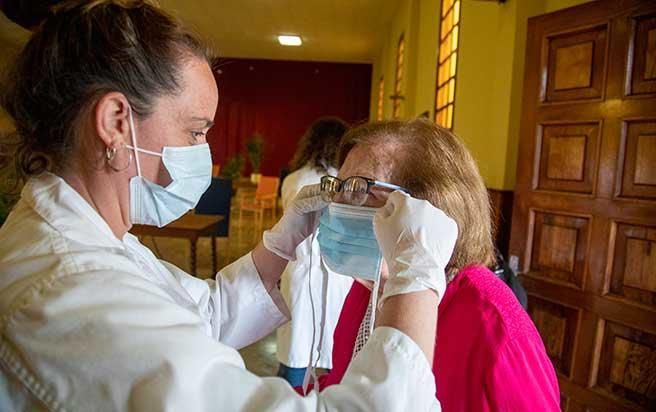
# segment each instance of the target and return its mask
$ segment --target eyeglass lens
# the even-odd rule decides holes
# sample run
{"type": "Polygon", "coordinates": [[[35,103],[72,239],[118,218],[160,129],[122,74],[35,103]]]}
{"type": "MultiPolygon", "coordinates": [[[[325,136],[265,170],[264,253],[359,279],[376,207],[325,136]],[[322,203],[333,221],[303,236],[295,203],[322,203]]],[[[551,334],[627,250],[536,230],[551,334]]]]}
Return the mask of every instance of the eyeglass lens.
{"type": "Polygon", "coordinates": [[[337,196],[336,201],[358,206],[362,205],[366,202],[368,195],[368,189],[369,185],[365,179],[358,177],[350,177],[343,182],[342,191],[337,196]]]}
{"type": "Polygon", "coordinates": [[[323,200],[327,202],[333,202],[337,193],[340,191],[341,182],[338,178],[331,176],[325,176],[321,178],[320,185],[320,193],[323,200]]]}
{"type": "Polygon", "coordinates": [[[343,181],[333,176],[324,176],[321,180],[321,195],[323,200],[329,202],[336,202],[360,206],[366,202],[368,195],[368,184],[366,180],[360,177],[350,177],[343,181]]]}

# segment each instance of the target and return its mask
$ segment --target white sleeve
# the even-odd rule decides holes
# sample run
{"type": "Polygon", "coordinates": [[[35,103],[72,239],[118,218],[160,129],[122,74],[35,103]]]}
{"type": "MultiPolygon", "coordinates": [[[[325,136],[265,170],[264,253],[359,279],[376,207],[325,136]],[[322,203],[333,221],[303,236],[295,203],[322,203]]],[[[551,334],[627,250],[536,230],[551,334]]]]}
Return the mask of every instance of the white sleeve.
{"type": "Polygon", "coordinates": [[[278,288],[267,292],[249,253],[219,271],[214,278],[202,280],[165,261],[160,261],[186,291],[197,306],[201,316],[211,327],[211,337],[238,350],[264,337],[291,319],[291,315],[278,288]]]}
{"type": "Polygon", "coordinates": [[[218,340],[225,344],[238,349],[248,345],[266,336],[288,321],[291,316],[282,296],[277,286],[268,293],[263,284],[253,261],[251,252],[226,267],[219,272],[214,280],[206,280],[210,288],[210,302],[213,306],[212,315],[212,325],[214,330],[218,331],[218,340]]]}
{"type": "Polygon", "coordinates": [[[435,385],[430,366],[421,350],[410,338],[393,328],[377,328],[366,345],[350,366],[341,384],[330,387],[320,394],[313,392],[306,397],[299,396],[286,381],[275,377],[261,378],[247,371],[237,351],[211,338],[204,333],[201,319],[196,314],[179,306],[156,286],[135,275],[104,271],[78,274],[49,282],[46,289],[23,302],[0,323],[0,371],[16,377],[27,392],[52,410],[128,410],[149,411],[172,410],[211,411],[439,411],[439,404],[435,397],[435,385]]]}
{"type": "Polygon", "coordinates": [[[229,411],[368,411],[432,411],[442,411],[435,395],[434,377],[425,356],[416,344],[398,330],[390,328],[378,328],[372,335],[371,339],[349,368],[341,384],[331,386],[321,393],[313,391],[306,397],[301,396],[283,379],[275,377],[259,377],[233,363],[224,362],[211,355],[214,351],[207,349],[200,353],[200,346],[194,346],[194,353],[186,355],[192,358],[187,365],[182,358],[179,364],[157,372],[159,376],[148,379],[133,392],[135,410],[173,410],[184,409],[202,411],[224,410],[229,411]]]}

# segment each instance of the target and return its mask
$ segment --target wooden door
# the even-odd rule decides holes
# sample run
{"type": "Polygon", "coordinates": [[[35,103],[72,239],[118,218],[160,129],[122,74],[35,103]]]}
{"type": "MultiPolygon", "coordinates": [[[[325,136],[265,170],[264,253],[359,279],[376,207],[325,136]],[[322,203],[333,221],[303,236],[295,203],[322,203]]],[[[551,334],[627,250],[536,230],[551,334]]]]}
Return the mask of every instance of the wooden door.
{"type": "Polygon", "coordinates": [[[559,376],[563,409],[567,411],[603,411],[656,410],[656,0],[601,0],[561,11],[529,19],[519,158],[510,247],[511,263],[516,262],[529,295],[529,311],[540,332],[559,376]]]}

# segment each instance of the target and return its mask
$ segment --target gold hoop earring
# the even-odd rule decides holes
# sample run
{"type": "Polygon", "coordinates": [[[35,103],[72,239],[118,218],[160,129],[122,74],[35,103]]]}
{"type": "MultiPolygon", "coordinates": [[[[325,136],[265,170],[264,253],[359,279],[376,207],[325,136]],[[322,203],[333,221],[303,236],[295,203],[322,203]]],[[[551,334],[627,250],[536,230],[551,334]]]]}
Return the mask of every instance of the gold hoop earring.
{"type": "MultiPolygon", "coordinates": [[[[118,166],[115,164],[116,154],[118,150],[114,146],[114,148],[107,147],[105,153],[106,162],[109,167],[114,171],[119,172],[125,170],[130,166],[132,159],[132,153],[128,151],[128,159],[127,163],[123,166],[118,166]]],[[[128,150],[124,145],[122,148],[128,150]]]]}

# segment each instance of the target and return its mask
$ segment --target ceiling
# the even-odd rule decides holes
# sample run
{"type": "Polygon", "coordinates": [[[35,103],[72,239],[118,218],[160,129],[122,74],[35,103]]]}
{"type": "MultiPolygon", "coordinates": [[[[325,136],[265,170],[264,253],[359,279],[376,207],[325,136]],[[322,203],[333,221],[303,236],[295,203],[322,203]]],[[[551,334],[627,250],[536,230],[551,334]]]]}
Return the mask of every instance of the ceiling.
{"type": "Polygon", "coordinates": [[[207,40],[220,57],[261,58],[265,59],[346,62],[372,62],[377,54],[385,36],[385,31],[399,2],[395,0],[159,0],[160,6],[179,17],[189,26],[207,40]],[[303,45],[299,47],[285,47],[278,44],[277,39],[278,34],[296,34],[302,37],[303,45]]]}

